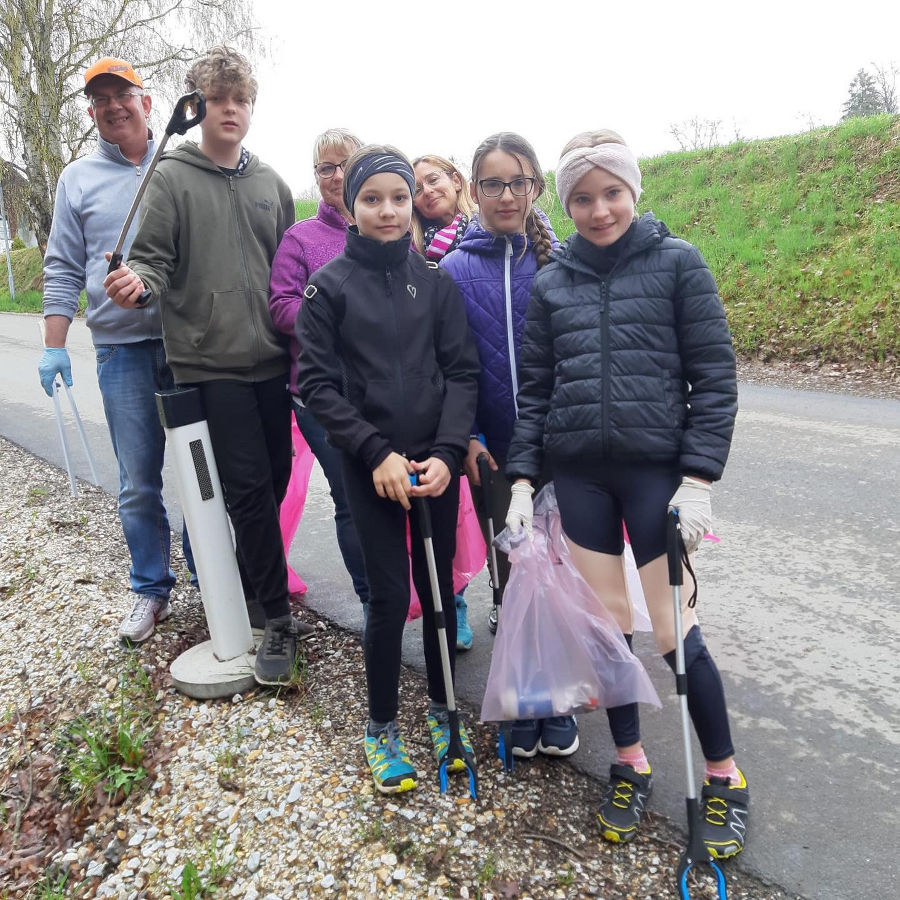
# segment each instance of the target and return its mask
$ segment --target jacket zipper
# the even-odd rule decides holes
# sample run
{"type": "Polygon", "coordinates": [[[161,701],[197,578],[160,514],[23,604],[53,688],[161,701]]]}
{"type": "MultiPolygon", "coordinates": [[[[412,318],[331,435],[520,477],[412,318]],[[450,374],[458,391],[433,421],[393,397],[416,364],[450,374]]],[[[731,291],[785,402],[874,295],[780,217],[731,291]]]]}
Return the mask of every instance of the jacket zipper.
{"type": "Polygon", "coordinates": [[[610,377],[609,338],[609,283],[604,279],[601,283],[601,339],[602,361],[602,421],[601,442],[602,454],[605,458],[609,451],[610,377]]]}
{"type": "Polygon", "coordinates": [[[505,305],[507,328],[507,340],[513,399],[514,407],[517,419],[518,415],[517,397],[518,388],[513,319],[511,288],[511,261],[513,249],[511,240],[507,235],[504,264],[504,279],[505,305]]]}
{"type": "MultiPolygon", "coordinates": [[[[405,430],[406,416],[406,402],[402,363],[402,345],[400,325],[393,294],[392,275],[389,265],[385,270],[385,283],[390,306],[392,312],[395,331],[397,352],[396,359],[396,369],[400,403],[400,415],[398,423],[401,431],[405,430]]],[[[406,434],[402,442],[404,449],[397,451],[406,457],[406,434]]]]}
{"type": "Polygon", "coordinates": [[[246,258],[243,237],[241,231],[233,176],[227,176],[229,186],[232,209],[241,257],[241,266],[244,278],[249,318],[256,338],[257,350],[257,361],[261,356],[261,344],[259,332],[254,314],[252,292],[246,258]]]}

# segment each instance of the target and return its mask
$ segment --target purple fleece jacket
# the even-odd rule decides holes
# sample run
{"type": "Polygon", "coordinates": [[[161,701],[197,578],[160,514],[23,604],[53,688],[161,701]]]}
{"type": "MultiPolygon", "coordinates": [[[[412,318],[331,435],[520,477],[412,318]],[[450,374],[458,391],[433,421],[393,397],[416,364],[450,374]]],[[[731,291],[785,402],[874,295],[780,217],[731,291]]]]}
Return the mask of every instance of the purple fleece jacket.
{"type": "Polygon", "coordinates": [[[269,309],[276,329],[290,337],[290,355],[291,359],[290,390],[296,395],[297,363],[299,345],[295,333],[295,324],[302,302],[304,290],[311,275],[341,253],[345,248],[347,223],[336,209],[320,200],[315,217],[298,222],[286,231],[273,260],[271,271],[269,309]]]}

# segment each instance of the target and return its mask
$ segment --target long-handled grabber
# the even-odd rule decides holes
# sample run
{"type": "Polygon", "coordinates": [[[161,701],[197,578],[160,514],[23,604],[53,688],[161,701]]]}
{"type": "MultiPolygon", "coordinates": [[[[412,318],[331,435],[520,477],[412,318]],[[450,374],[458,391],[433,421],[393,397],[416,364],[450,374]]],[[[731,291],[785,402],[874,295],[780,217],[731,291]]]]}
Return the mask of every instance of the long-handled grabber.
{"type": "Polygon", "coordinates": [[[727,900],[725,875],[717,863],[711,856],[700,835],[699,822],[699,811],[693,767],[689,714],[687,700],[687,680],[685,662],[681,600],[681,587],[683,583],[682,563],[686,556],[677,509],[668,513],[667,530],[667,554],[670,584],[673,590],[676,646],[676,689],[679,699],[687,778],[687,795],[686,800],[688,831],[688,843],[680,858],[677,875],[680,900],[691,900],[687,880],[692,867],[704,865],[710,867],[715,875],[719,900],[727,900]]]}
{"type": "MultiPolygon", "coordinates": [[[[127,234],[144,194],[150,178],[164,150],[170,136],[177,133],[183,135],[191,128],[202,121],[206,112],[205,98],[201,90],[196,90],[179,98],[162,137],[148,166],[132,203],[109,262],[108,275],[118,268],[123,260],[122,250],[127,234]],[[194,110],[194,115],[188,119],[188,110],[194,110]]],[[[140,307],[146,305],[150,298],[150,290],[145,290],[135,304],[140,307]]]]}
{"type": "Polygon", "coordinates": [[[494,474],[491,468],[488,455],[482,452],[476,459],[483,496],[489,543],[489,562],[490,584],[493,604],[489,626],[491,633],[496,633],[502,601],[502,592],[497,561],[497,552],[494,544],[495,532],[491,504],[492,492],[492,485],[494,474]]]}
{"type": "MultiPolygon", "coordinates": [[[[441,657],[442,670],[449,720],[449,746],[439,766],[439,778],[441,793],[446,793],[448,778],[448,764],[453,760],[459,759],[463,761],[468,772],[470,794],[473,799],[477,799],[477,770],[474,756],[465,750],[461,741],[458,713],[456,706],[445,621],[433,544],[433,533],[429,507],[425,497],[418,497],[413,499],[417,503],[418,516],[423,537],[433,602],[434,616],[441,657]]],[[[411,473],[410,478],[413,485],[417,483],[416,475],[411,473]]]]}
{"type": "MultiPolygon", "coordinates": [[[[488,536],[488,561],[493,604],[489,620],[489,627],[492,634],[497,631],[502,604],[502,591],[497,560],[497,551],[494,544],[495,534],[491,502],[492,498],[492,484],[494,475],[487,453],[480,453],[476,459],[484,505],[488,536]]],[[[499,725],[498,756],[502,761],[507,774],[513,770],[514,761],[511,736],[512,722],[504,722],[499,725]]],[[[483,435],[478,438],[484,443],[483,435]]]]}
{"type": "Polygon", "coordinates": [[[87,439],[86,433],[71,390],[65,382],[55,378],[53,385],[53,392],[52,396],[59,435],[70,484],[70,491],[72,496],[77,496],[78,492],[70,455],[68,441],[65,430],[61,405],[59,397],[60,391],[64,388],[69,401],[73,416],[90,468],[92,481],[95,485],[99,484],[96,473],[94,461],[87,439]]]}

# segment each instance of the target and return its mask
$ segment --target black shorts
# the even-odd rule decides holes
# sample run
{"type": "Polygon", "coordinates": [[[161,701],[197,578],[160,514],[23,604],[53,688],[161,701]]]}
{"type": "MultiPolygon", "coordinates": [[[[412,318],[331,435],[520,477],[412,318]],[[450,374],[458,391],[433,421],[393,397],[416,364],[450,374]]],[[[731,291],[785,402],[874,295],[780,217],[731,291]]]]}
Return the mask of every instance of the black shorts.
{"type": "Polygon", "coordinates": [[[638,568],[666,553],[666,520],[668,503],[681,482],[682,476],[677,462],[663,464],[621,463],[607,462],[600,471],[586,472],[567,467],[553,467],[553,479],[564,532],[575,543],[590,550],[619,556],[624,550],[623,520],[626,528],[638,568]]]}

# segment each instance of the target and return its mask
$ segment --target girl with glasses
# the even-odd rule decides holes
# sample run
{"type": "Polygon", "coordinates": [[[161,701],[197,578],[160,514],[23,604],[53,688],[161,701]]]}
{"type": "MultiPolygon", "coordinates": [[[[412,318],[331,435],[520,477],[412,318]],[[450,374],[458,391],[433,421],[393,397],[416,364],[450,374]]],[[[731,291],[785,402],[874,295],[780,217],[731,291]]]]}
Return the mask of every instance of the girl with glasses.
{"type": "MultiPolygon", "coordinates": [[[[634,208],[641,194],[641,173],[634,155],[615,132],[581,133],[565,146],[555,178],[561,205],[577,229],[535,279],[522,346],[517,420],[507,459],[507,475],[515,481],[506,524],[515,532],[530,526],[532,485],[547,468],[553,477],[562,524],[574,564],[617,621],[630,644],[634,624],[621,566],[624,520],[637,563],[658,649],[674,671],[676,637],[666,554],[667,510],[678,509],[687,552],[695,551],[711,525],[710,484],[721,477],[729,451],[737,408],[735,361],[731,337],[713,276],[696,247],[675,237],[651,212],[638,217],[634,208]]],[[[683,626],[688,708],[707,764],[702,797],[701,836],[714,858],[728,858],[743,850],[749,807],[747,781],[735,763],[723,685],[685,591],[683,626]]],[[[637,703],[606,710],[617,754],[597,817],[602,835],[612,842],[629,842],[637,833],[652,787],[652,773],[641,743],[637,703]]],[[[692,585],[692,572],[686,570],[684,584],[692,585]]]]}
{"type": "MultiPolygon", "coordinates": [[[[518,361],[532,282],[537,271],[549,261],[550,252],[556,241],[548,220],[534,205],[546,186],[535,151],[527,140],[518,134],[503,132],[488,137],[475,150],[469,196],[478,206],[478,214],[468,226],[458,248],[445,257],[440,265],[452,275],[464,298],[469,325],[479,351],[481,366],[477,413],[472,426],[465,466],[485,535],[489,510],[496,523],[510,503],[510,486],[505,477],[506,457],[517,413],[518,361]],[[476,459],[485,453],[494,472],[489,497],[481,484],[476,459]]],[[[540,751],[551,756],[571,755],[579,745],[574,717],[556,717],[544,720],[523,720],[515,723],[512,736],[513,752],[518,757],[533,757],[540,751]]],[[[498,553],[499,587],[504,589],[509,577],[509,561],[498,553]]],[[[491,632],[496,631],[496,608],[490,618],[491,632]]]]}

